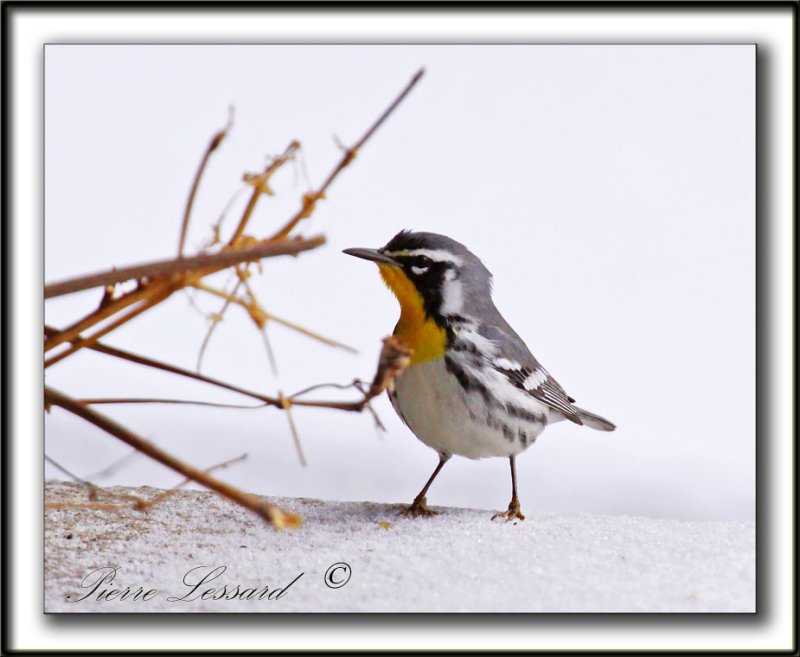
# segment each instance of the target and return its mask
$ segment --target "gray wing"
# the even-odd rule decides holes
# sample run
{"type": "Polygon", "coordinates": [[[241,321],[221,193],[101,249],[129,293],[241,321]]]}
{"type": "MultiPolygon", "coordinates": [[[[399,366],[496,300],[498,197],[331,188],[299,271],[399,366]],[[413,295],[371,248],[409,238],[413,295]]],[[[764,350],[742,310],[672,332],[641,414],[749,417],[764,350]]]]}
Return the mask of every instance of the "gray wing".
{"type": "Polygon", "coordinates": [[[561,386],[534,357],[521,339],[499,314],[493,323],[485,325],[480,332],[485,337],[491,340],[501,349],[502,353],[495,356],[491,363],[496,370],[506,376],[514,385],[548,406],[561,413],[569,420],[579,425],[583,425],[577,409],[573,404],[575,400],[567,394],[561,386]]]}

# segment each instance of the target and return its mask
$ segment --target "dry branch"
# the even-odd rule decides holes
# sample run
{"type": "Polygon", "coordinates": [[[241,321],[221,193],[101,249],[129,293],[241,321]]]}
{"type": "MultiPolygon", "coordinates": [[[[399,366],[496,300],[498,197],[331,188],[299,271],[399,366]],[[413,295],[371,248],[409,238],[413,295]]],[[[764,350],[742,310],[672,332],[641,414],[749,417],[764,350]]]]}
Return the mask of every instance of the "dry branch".
{"type": "Polygon", "coordinates": [[[216,408],[253,410],[264,408],[270,404],[264,403],[254,405],[232,404],[221,403],[198,400],[154,398],[81,398],[74,401],[86,405],[126,405],[149,404],[192,405],[216,408]]]}
{"type": "Polygon", "coordinates": [[[92,336],[83,339],[78,343],[71,346],[58,354],[45,360],[44,365],[45,369],[57,363],[81,349],[91,345],[103,336],[145,312],[167,298],[171,292],[169,291],[161,291],[156,295],[146,298],[126,314],[116,318],[116,319],[97,331],[92,336]]]}
{"type": "Polygon", "coordinates": [[[189,258],[179,258],[125,267],[49,284],[44,287],[44,298],[47,299],[96,287],[103,287],[132,280],[146,279],[201,271],[205,275],[245,262],[253,262],[260,259],[284,255],[293,255],[319,247],[325,243],[325,236],[319,235],[306,239],[300,238],[278,241],[268,241],[248,248],[226,250],[213,254],[203,254],[189,258]]]}
{"type": "MultiPolygon", "coordinates": [[[[301,406],[315,408],[328,408],[347,411],[360,412],[367,408],[370,401],[382,393],[389,384],[389,376],[396,377],[403,369],[410,353],[395,336],[384,339],[384,346],[380,356],[378,369],[370,389],[366,392],[353,383],[348,384],[324,383],[315,385],[288,396],[288,400],[291,406],[301,406]],[[361,400],[352,402],[324,401],[310,401],[297,399],[297,397],[313,390],[325,388],[355,388],[365,397],[361,400]],[[387,349],[391,350],[389,354],[385,353],[387,349]],[[392,373],[387,372],[391,366],[392,373]],[[381,387],[381,380],[385,387],[381,387]]],[[[183,368],[98,342],[86,348],[120,359],[207,383],[221,388],[259,400],[270,406],[283,409],[284,406],[280,398],[253,391],[183,368]]],[[[45,327],[45,334],[54,334],[58,330],[51,327],[45,327]]],[[[73,342],[80,343],[82,339],[76,338],[73,342]]],[[[108,403],[122,403],[121,401],[108,403]]]]}
{"type": "MultiPolygon", "coordinates": [[[[147,510],[164,500],[192,481],[190,478],[187,478],[172,488],[162,492],[154,497],[143,502],[142,510],[147,510]]],[[[205,469],[204,472],[207,474],[217,470],[226,468],[247,458],[247,453],[240,456],[215,465],[205,469]]]]}
{"type": "Polygon", "coordinates": [[[157,461],[190,479],[253,511],[278,528],[299,526],[302,522],[299,516],[290,512],[285,512],[275,505],[219,480],[200,470],[191,466],[162,450],[152,443],[135,434],[113,420],[81,404],[60,392],[45,386],[44,397],[46,406],[57,406],[86,420],[157,461]]]}
{"type": "MultiPolygon", "coordinates": [[[[117,512],[129,509],[134,509],[138,511],[147,511],[173,494],[193,480],[186,478],[175,486],[149,499],[130,494],[97,487],[89,479],[85,480],[78,478],[50,458],[45,456],[50,463],[64,472],[76,481],[87,486],[89,493],[89,502],[84,503],[76,502],[46,503],[44,509],[88,509],[109,512],[117,512]],[[133,503],[130,506],[110,503],[101,503],[97,501],[98,493],[119,497],[133,503]]],[[[238,457],[210,467],[203,471],[207,474],[230,466],[247,458],[247,453],[238,457]]],[[[139,453],[136,449],[132,453],[139,453]]]]}
{"type": "MultiPolygon", "coordinates": [[[[46,358],[44,365],[48,367],[86,348],[132,362],[187,377],[260,400],[264,405],[285,410],[301,462],[305,462],[291,411],[294,406],[326,408],[358,412],[369,409],[379,427],[380,421],[369,404],[372,399],[391,387],[395,378],[407,364],[410,352],[395,338],[385,340],[377,372],[368,391],[357,380],[349,386],[358,390],[362,398],[352,402],[304,400],[296,398],[309,390],[288,396],[271,396],[251,391],[178,367],[99,343],[100,338],[164,301],[177,291],[194,287],[225,298],[223,312],[232,303],[243,306],[262,333],[268,320],[275,321],[330,345],[356,351],[349,347],[266,311],[259,304],[247,281],[251,264],[266,258],[282,255],[295,255],[322,245],[326,241],[323,236],[309,238],[289,237],[300,220],[310,217],[334,180],[353,160],[367,141],[395,110],[421,78],[424,71],[420,70],[356,143],[345,151],[320,187],[303,195],[300,207],[272,237],[261,240],[245,232],[261,195],[273,195],[269,180],[283,165],[297,157],[300,143],[293,140],[282,154],[270,160],[260,174],[245,174],[243,181],[252,188],[251,196],[229,240],[220,239],[221,226],[226,210],[213,228],[214,235],[210,246],[222,245],[217,253],[204,252],[192,257],[183,257],[195,196],[211,156],[227,135],[233,119],[212,137],[195,174],[185,208],[179,235],[178,258],[119,268],[48,284],[44,288],[45,299],[94,288],[104,288],[98,308],[61,330],[45,326],[44,349],[46,353],[63,345],[59,352],[46,358]],[[232,266],[246,292],[246,297],[237,296],[239,283],[231,294],[210,286],[202,279],[232,266]],[[135,280],[136,288],[117,295],[116,284],[135,280]]],[[[277,527],[300,525],[299,517],[216,479],[203,471],[186,464],[91,408],[90,404],[149,403],[195,404],[220,407],[242,407],[203,401],[163,399],[147,397],[75,399],[45,386],[45,407],[58,406],[94,424],[149,457],[259,514],[277,527]]],[[[137,508],[145,508],[148,503],[137,501],[137,508]]],[[[204,342],[205,347],[215,323],[204,342]]]]}
{"type": "Polygon", "coordinates": [[[285,239],[300,221],[311,216],[319,200],[323,199],[328,188],[340,173],[344,169],[350,164],[367,141],[387,119],[411,91],[424,74],[424,68],[418,71],[402,91],[365,133],[351,148],[345,150],[344,155],[319,189],[304,195],[301,207],[291,219],[269,239],[285,239]]]}

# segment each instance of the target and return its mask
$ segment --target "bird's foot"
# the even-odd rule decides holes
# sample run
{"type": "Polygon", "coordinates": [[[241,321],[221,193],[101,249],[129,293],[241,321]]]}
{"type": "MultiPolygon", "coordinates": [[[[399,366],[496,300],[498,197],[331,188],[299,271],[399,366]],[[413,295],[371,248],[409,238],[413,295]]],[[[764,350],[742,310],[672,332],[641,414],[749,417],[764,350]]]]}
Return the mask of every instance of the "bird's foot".
{"type": "Polygon", "coordinates": [[[508,522],[515,520],[524,521],[526,517],[521,513],[519,501],[515,499],[510,502],[507,512],[500,512],[491,517],[491,521],[499,518],[504,519],[508,522]]]}
{"type": "Polygon", "coordinates": [[[427,506],[425,497],[417,497],[410,506],[401,511],[401,515],[406,515],[416,517],[427,517],[437,515],[437,512],[430,509],[427,506]]]}

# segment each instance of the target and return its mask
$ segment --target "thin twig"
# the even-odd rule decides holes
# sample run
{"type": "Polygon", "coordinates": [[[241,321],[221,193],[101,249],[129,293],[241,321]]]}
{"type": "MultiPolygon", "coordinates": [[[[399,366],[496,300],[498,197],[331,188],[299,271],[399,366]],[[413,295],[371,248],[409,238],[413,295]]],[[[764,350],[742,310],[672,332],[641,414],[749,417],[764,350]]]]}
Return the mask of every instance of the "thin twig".
{"type": "Polygon", "coordinates": [[[200,307],[196,300],[194,298],[192,289],[183,288],[181,291],[183,292],[191,308],[204,317],[207,315],[206,311],[200,307]]]}
{"type": "Polygon", "coordinates": [[[211,226],[212,232],[212,240],[207,246],[213,246],[222,242],[220,237],[224,221],[227,217],[230,210],[238,199],[250,186],[246,184],[240,187],[230,198],[222,210],[216,222],[211,226]]]}
{"type": "Polygon", "coordinates": [[[313,212],[317,202],[321,199],[325,198],[325,194],[328,188],[342,170],[348,166],[356,156],[358,152],[365,143],[394,111],[410,92],[424,74],[424,68],[418,71],[404,89],[358,141],[353,147],[346,149],[342,158],[319,189],[304,195],[302,205],[295,215],[277,232],[270,239],[285,239],[301,220],[310,216],[313,212]]]}
{"type": "MultiPolygon", "coordinates": [[[[211,322],[199,350],[198,355],[196,369],[198,373],[200,372],[203,358],[211,338],[217,327],[221,322],[224,315],[227,310],[232,303],[231,299],[226,298],[219,312],[211,316],[211,322]]],[[[231,294],[235,296],[241,283],[240,279],[236,284],[231,294]]]]}
{"type": "Polygon", "coordinates": [[[103,479],[111,475],[125,465],[131,460],[140,455],[138,450],[133,449],[125,455],[121,457],[102,469],[86,477],[87,480],[103,479]]]}
{"type": "Polygon", "coordinates": [[[45,502],[44,506],[45,510],[69,510],[82,509],[95,510],[109,512],[120,512],[128,510],[132,507],[109,503],[93,502],[79,503],[81,502],[45,502]]]}
{"type": "Polygon", "coordinates": [[[270,177],[293,156],[300,147],[299,141],[294,140],[288,145],[283,154],[274,159],[265,168],[262,174],[255,176],[246,177],[246,181],[253,185],[254,188],[251,197],[235,230],[229,241],[229,245],[235,245],[243,233],[258,200],[262,193],[272,194],[271,190],[268,185],[270,177]]]}
{"type": "Polygon", "coordinates": [[[271,372],[274,378],[278,376],[278,369],[277,362],[267,330],[266,323],[260,330],[260,332],[270,366],[271,372]]]}
{"type": "Polygon", "coordinates": [[[351,353],[358,354],[357,350],[353,347],[322,335],[314,331],[265,310],[256,303],[245,300],[235,294],[235,290],[231,293],[220,290],[203,282],[196,282],[191,287],[224,299],[229,303],[235,304],[245,309],[254,320],[255,313],[261,321],[273,321],[327,345],[342,349],[351,353]]]}
{"type": "Polygon", "coordinates": [[[291,410],[291,401],[281,393],[279,393],[282,407],[286,413],[291,433],[301,466],[305,467],[307,464],[297,430],[291,410]]]}
{"type": "Polygon", "coordinates": [[[355,387],[357,382],[361,381],[359,379],[355,379],[354,381],[348,384],[328,383],[316,384],[303,389],[290,395],[289,399],[293,401],[297,398],[310,392],[327,388],[333,388],[343,390],[347,390],[355,387]]]}
{"type": "MultiPolygon", "coordinates": [[[[380,436],[380,432],[386,432],[386,428],[378,414],[374,409],[370,401],[367,401],[366,408],[371,415],[374,421],[377,432],[380,436]]],[[[354,382],[354,386],[363,394],[367,397],[368,393],[363,384],[360,380],[356,379],[354,382]]]]}
{"type": "Polygon", "coordinates": [[[117,496],[132,502],[138,507],[144,501],[140,497],[126,493],[119,493],[101,489],[92,482],[86,479],[81,478],[71,472],[52,458],[45,454],[45,460],[76,482],[86,487],[88,497],[91,502],[96,502],[100,490],[111,496],[117,496]]]}
{"type": "Polygon", "coordinates": [[[327,337],[291,321],[270,312],[265,311],[268,320],[282,325],[293,330],[325,344],[334,347],[347,351],[354,354],[359,354],[358,350],[351,346],[334,339],[327,337]]]}
{"type": "Polygon", "coordinates": [[[255,405],[246,405],[221,403],[193,400],[154,398],[81,398],[74,401],[87,405],[134,404],[163,404],[192,405],[219,408],[242,409],[260,409],[271,405],[265,402],[255,405]]]}
{"type": "Polygon", "coordinates": [[[87,481],[79,477],[70,471],[65,467],[56,461],[51,457],[45,453],[44,457],[47,462],[60,471],[65,474],[77,483],[88,486],[95,486],[89,481],[87,481]]]}
{"type": "Polygon", "coordinates": [[[45,460],[58,470],[65,474],[75,482],[87,487],[90,500],[96,500],[96,490],[97,488],[92,482],[77,476],[62,465],[46,454],[44,456],[45,460]]]}
{"type": "Polygon", "coordinates": [[[179,242],[178,257],[182,257],[192,209],[195,197],[203,174],[211,155],[220,145],[227,135],[233,123],[233,106],[229,106],[229,112],[228,121],[225,127],[216,133],[212,138],[202,158],[194,179],[186,205],[182,222],[179,242]]]}
{"type": "Polygon", "coordinates": [[[349,384],[326,383],[314,385],[306,388],[291,395],[289,398],[293,403],[299,397],[313,391],[326,388],[333,388],[346,390],[354,388],[364,395],[366,402],[364,407],[372,415],[376,428],[380,431],[386,431],[386,427],[382,422],[379,416],[372,406],[370,402],[376,395],[369,396],[369,391],[365,388],[363,383],[360,379],[356,378],[349,384]]]}
{"type": "Polygon", "coordinates": [[[239,280],[243,285],[248,296],[249,296],[251,305],[248,310],[261,335],[273,376],[278,377],[277,362],[267,332],[267,321],[270,317],[269,313],[263,310],[259,304],[255,294],[247,279],[248,272],[244,271],[239,271],[239,280]]]}

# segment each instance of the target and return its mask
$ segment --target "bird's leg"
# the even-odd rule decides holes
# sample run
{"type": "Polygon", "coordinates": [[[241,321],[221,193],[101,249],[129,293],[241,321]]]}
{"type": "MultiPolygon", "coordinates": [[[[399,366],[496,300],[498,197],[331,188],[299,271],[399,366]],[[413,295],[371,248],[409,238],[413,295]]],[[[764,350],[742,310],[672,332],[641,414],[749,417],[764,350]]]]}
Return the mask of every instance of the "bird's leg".
{"type": "Polygon", "coordinates": [[[511,455],[509,458],[510,464],[512,483],[512,498],[507,511],[505,512],[495,514],[492,518],[493,521],[496,518],[503,518],[509,521],[516,519],[521,521],[525,519],[525,516],[521,513],[519,499],[518,500],[516,481],[515,456],[511,455]]]}
{"type": "Polygon", "coordinates": [[[436,468],[420,492],[416,497],[410,507],[402,511],[403,515],[426,516],[435,515],[437,512],[428,509],[426,502],[426,493],[434,480],[450,457],[450,454],[440,453],[440,459],[436,468]]]}

